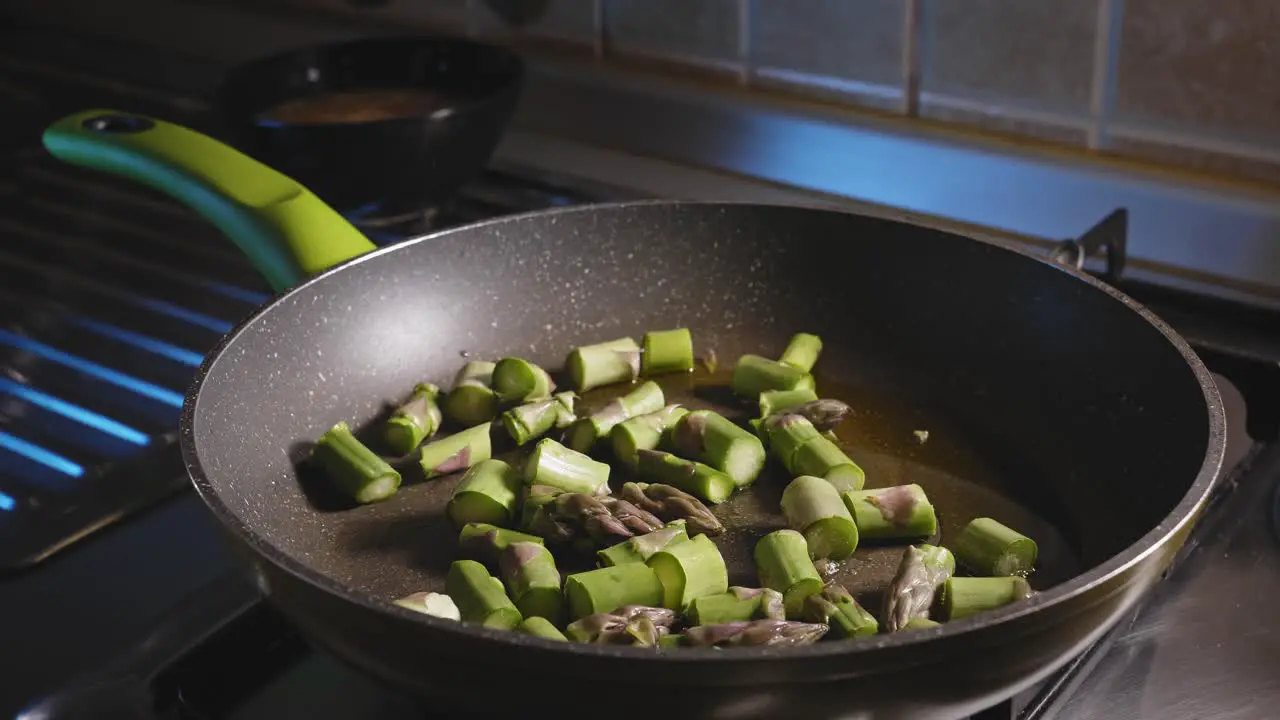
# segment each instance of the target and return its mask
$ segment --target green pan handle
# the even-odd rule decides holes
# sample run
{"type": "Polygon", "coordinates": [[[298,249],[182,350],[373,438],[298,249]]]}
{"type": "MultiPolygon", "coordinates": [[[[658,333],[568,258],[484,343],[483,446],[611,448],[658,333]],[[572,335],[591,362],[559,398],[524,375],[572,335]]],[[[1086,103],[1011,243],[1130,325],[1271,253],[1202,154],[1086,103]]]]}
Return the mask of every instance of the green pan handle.
{"type": "Polygon", "coordinates": [[[289,288],[307,277],[375,249],[374,245],[332,208],[295,181],[261,163],[201,133],[149,117],[111,110],[90,110],[71,115],[52,124],[43,134],[43,144],[52,155],[66,162],[126,177],[161,191],[195,209],[230,237],[276,290],[289,288]]]}

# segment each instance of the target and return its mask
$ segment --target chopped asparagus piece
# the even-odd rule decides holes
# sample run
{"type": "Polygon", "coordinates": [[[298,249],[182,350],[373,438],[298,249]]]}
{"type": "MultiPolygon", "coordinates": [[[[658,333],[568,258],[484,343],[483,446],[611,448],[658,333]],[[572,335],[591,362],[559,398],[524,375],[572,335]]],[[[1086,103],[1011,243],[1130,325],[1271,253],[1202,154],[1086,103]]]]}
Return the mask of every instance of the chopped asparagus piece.
{"type": "Polygon", "coordinates": [[[539,366],[520,358],[506,357],[498,361],[492,374],[492,387],[501,403],[523,403],[548,397],[556,387],[549,374],[539,366]]]}
{"type": "Polygon", "coordinates": [[[500,554],[508,546],[517,542],[529,542],[541,544],[545,541],[540,537],[484,523],[468,523],[462,528],[459,538],[459,555],[466,559],[476,560],[492,569],[497,569],[500,554]]]}
{"type": "Polygon", "coordinates": [[[571,391],[566,391],[547,398],[530,402],[510,409],[504,412],[501,417],[504,426],[517,445],[523,445],[556,427],[566,426],[575,420],[574,409],[576,394],[571,391]]]}
{"type": "Polygon", "coordinates": [[[856,548],[859,538],[859,532],[838,491],[827,481],[817,477],[801,475],[788,484],[782,495],[781,506],[789,527],[800,532],[804,535],[811,557],[840,561],[851,556],[856,548]]]}
{"type": "Polygon", "coordinates": [[[731,389],[738,395],[750,398],[757,398],[760,393],[772,390],[815,389],[814,379],[808,372],[758,355],[748,354],[740,357],[734,369],[731,380],[731,389]]]}
{"type": "Polygon", "coordinates": [[[610,493],[608,482],[610,466],[592,459],[586,455],[566,447],[550,438],[545,438],[539,441],[525,466],[525,479],[529,484],[543,485],[561,489],[570,492],[594,495],[606,495],[610,493]]]}
{"type": "Polygon", "coordinates": [[[728,586],[727,568],[718,548],[707,535],[698,535],[687,542],[671,545],[651,556],[646,562],[657,574],[664,589],[662,606],[677,611],[682,611],[696,598],[726,591],[728,586]]]}
{"type": "Polygon", "coordinates": [[[796,390],[782,390],[761,392],[758,401],[761,420],[773,415],[789,411],[806,403],[818,400],[816,392],[808,387],[796,390]]]}
{"type": "Polygon", "coordinates": [[[759,438],[715,412],[707,410],[688,412],[677,422],[672,431],[672,441],[677,454],[686,458],[700,462],[727,474],[740,489],[752,484],[763,469],[766,459],[766,452],[759,438]]]}
{"type": "Polygon", "coordinates": [[[644,563],[655,553],[664,549],[668,546],[688,541],[688,537],[684,520],[677,520],[667,524],[663,527],[648,533],[628,539],[596,553],[602,567],[631,563],[644,563]]]}
{"type": "Polygon", "coordinates": [[[653,450],[657,449],[668,432],[688,411],[679,405],[670,404],[654,412],[634,416],[614,426],[610,434],[613,452],[616,458],[633,471],[637,469],[638,461],[637,452],[642,449],[653,450]]]}
{"type": "Polygon", "coordinates": [[[955,572],[955,560],[951,552],[945,548],[926,544],[909,547],[905,550],[898,569],[885,594],[886,602],[884,616],[887,631],[892,632],[902,629],[910,619],[917,617],[927,617],[936,595],[946,581],[955,572]]]}
{"type": "Polygon", "coordinates": [[[938,622],[924,617],[913,617],[900,629],[903,631],[929,629],[942,625],[938,622]]]}
{"type": "Polygon", "coordinates": [[[937,532],[937,521],[935,512],[924,491],[919,485],[913,484],[871,490],[849,491],[841,496],[853,518],[862,539],[888,539],[922,537],[929,537],[937,532]]]}
{"type": "Polygon", "coordinates": [[[839,426],[852,412],[852,407],[839,400],[823,398],[810,401],[789,408],[785,412],[799,415],[806,418],[821,433],[825,435],[830,439],[834,439],[833,429],[839,426]]]}
{"type": "Polygon", "coordinates": [[[461,617],[459,609],[448,595],[431,592],[419,592],[393,601],[397,605],[418,612],[436,617],[458,621],[461,617]]]}
{"type": "Polygon", "coordinates": [[[525,618],[536,616],[544,618],[554,623],[559,622],[562,616],[561,578],[552,555],[542,544],[536,543],[517,542],[510,545],[501,553],[499,561],[500,573],[510,595],[515,601],[516,606],[525,618]]]}
{"type": "Polygon", "coordinates": [[[420,451],[420,464],[427,479],[467,469],[482,461],[491,458],[491,423],[484,423],[423,445],[420,451]]]}
{"type": "Polygon", "coordinates": [[[687,532],[693,535],[699,534],[718,535],[724,532],[724,527],[711,511],[694,496],[670,485],[628,482],[623,485],[621,494],[623,498],[669,523],[680,521],[686,522],[687,532]]]}
{"type": "Polygon", "coordinates": [[[323,434],[317,441],[311,453],[311,459],[328,477],[333,486],[345,496],[361,504],[365,504],[384,500],[396,493],[401,481],[401,475],[385,461],[355,438],[347,424],[340,421],[323,434]]]}
{"type": "Polygon", "coordinates": [[[1034,569],[1038,551],[1037,544],[1031,539],[993,519],[984,517],[975,519],[966,525],[953,545],[956,558],[961,565],[975,574],[989,576],[1026,576],[1034,569]]]}
{"type": "Polygon", "coordinates": [[[618,608],[629,605],[662,606],[663,588],[656,572],[646,564],[633,563],[597,569],[570,575],[565,579],[564,592],[569,604],[570,615],[574,620],[598,613],[610,613],[618,608]]]}
{"type": "Polygon", "coordinates": [[[805,598],[823,590],[823,583],[811,560],[804,536],[793,530],[785,529],[769,533],[756,544],[753,554],[760,583],[783,594],[787,618],[800,617],[805,598]]]}
{"type": "Polygon", "coordinates": [[[756,619],[785,619],[784,597],[778,591],[768,588],[749,588],[733,586],[725,592],[696,598],[689,607],[690,623],[694,625],[712,625],[756,619]]]}
{"type": "Polygon", "coordinates": [[[665,649],[681,647],[684,643],[684,634],[668,634],[659,638],[659,648],[665,649]]]}
{"type": "Polygon", "coordinates": [[[632,417],[660,410],[665,402],[661,388],[654,381],[647,381],[638,386],[630,392],[609,402],[602,408],[588,417],[581,418],[570,427],[568,434],[567,443],[569,447],[579,452],[588,452],[618,424],[632,417]]]}
{"type": "Polygon", "coordinates": [[[712,647],[797,645],[813,643],[820,639],[829,629],[827,625],[783,620],[768,619],[691,627],[684,632],[684,645],[712,647]]]}
{"type": "Polygon", "coordinates": [[[823,345],[821,339],[816,335],[805,333],[796,333],[791,339],[779,358],[779,362],[793,367],[804,372],[811,372],[821,352],[823,345]]]}
{"type": "Polygon", "coordinates": [[[415,387],[410,399],[394,411],[388,419],[384,428],[384,442],[391,451],[399,455],[407,454],[417,447],[423,440],[431,436],[438,430],[442,420],[442,414],[436,402],[440,389],[431,383],[421,383],[415,387]]]}
{"type": "Polygon", "coordinates": [[[646,647],[658,647],[663,636],[668,634],[676,619],[675,612],[663,608],[629,605],[607,613],[592,614],[575,621],[567,627],[567,636],[575,642],[610,644],[622,644],[646,647]]]}
{"type": "Polygon", "coordinates": [[[575,348],[568,356],[565,363],[574,386],[580,393],[594,388],[614,383],[634,381],[639,375],[641,348],[632,338],[621,338],[616,340],[575,348]]]}
{"type": "Polygon", "coordinates": [[[795,453],[792,459],[792,471],[799,475],[810,475],[824,478],[840,492],[861,490],[865,482],[865,474],[836,444],[826,437],[821,435],[805,442],[795,453]]]}
{"type": "Polygon", "coordinates": [[[794,457],[802,446],[812,440],[823,437],[807,418],[793,413],[785,413],[771,416],[763,421],[762,427],[767,436],[770,451],[779,462],[793,475],[799,474],[794,469],[794,457]]]}
{"type": "Polygon", "coordinates": [[[637,474],[677,488],[714,504],[726,501],[737,487],[733,479],[728,475],[705,464],[681,458],[666,452],[649,450],[639,450],[637,474]]]}
{"type": "Polygon", "coordinates": [[[845,638],[878,634],[879,624],[874,617],[858,603],[844,587],[830,582],[824,587],[823,592],[807,597],[804,608],[804,619],[810,622],[828,624],[834,637],[845,638]]]}
{"type": "Polygon", "coordinates": [[[670,372],[692,371],[694,363],[694,357],[691,333],[685,328],[664,331],[652,331],[645,334],[642,341],[643,351],[641,358],[641,373],[647,376],[670,372]]]}
{"type": "Polygon", "coordinates": [[[580,493],[558,493],[548,499],[545,495],[535,496],[531,493],[525,504],[535,508],[525,516],[525,528],[555,542],[578,540],[589,547],[599,543],[611,542],[649,533],[662,527],[662,522],[655,516],[625,500],[608,496],[597,496],[580,493]]]}
{"type": "Polygon", "coordinates": [[[943,606],[949,620],[958,620],[981,612],[998,608],[1016,601],[1031,597],[1033,591],[1025,579],[1019,576],[1003,576],[999,577],[952,577],[947,580],[943,592],[943,606]]]}
{"type": "Polygon", "coordinates": [[[488,627],[510,630],[518,626],[522,619],[521,614],[505,593],[502,582],[491,575],[483,565],[471,560],[459,560],[452,563],[446,579],[446,591],[458,607],[462,622],[479,624],[488,627]]]}
{"type": "Polygon", "coordinates": [[[551,622],[540,616],[526,617],[517,629],[520,632],[551,640],[564,641],[568,642],[568,638],[555,627],[551,622]]]}
{"type": "Polygon", "coordinates": [[[517,505],[521,483],[518,473],[505,462],[495,459],[487,459],[474,465],[466,471],[455,488],[447,507],[447,514],[458,527],[471,523],[506,524],[511,520],[517,505]]]}
{"type": "Polygon", "coordinates": [[[492,421],[497,417],[499,405],[497,396],[491,387],[495,363],[484,361],[473,361],[467,363],[456,375],[453,388],[445,399],[443,409],[446,416],[455,423],[464,427],[471,427],[492,421]]]}

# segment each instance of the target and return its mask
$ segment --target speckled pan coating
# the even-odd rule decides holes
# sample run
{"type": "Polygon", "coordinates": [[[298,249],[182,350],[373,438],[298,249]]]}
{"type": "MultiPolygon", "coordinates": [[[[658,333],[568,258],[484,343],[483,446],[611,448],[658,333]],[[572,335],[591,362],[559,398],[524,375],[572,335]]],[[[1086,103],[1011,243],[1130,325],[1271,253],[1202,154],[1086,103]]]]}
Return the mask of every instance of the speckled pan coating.
{"type": "MultiPolygon", "coordinates": [[[[240,326],[206,362],[184,409],[182,447],[197,488],[224,525],[264,592],[316,642],[374,674],[428,696],[475,698],[477,678],[504,677],[501,693],[480,693],[496,709],[554,708],[560,716],[606,704],[611,718],[651,715],[653,706],[681,706],[688,717],[829,717],[862,709],[879,717],[959,717],[1028,685],[1110,625],[1153,583],[1181,543],[1220,466],[1225,427],[1217,391],[1203,365],[1170,329],[1132,301],[1093,280],[1001,246],[900,223],[821,210],[732,204],[655,202],[568,209],[501,219],[432,235],[358,259],[288,292],[240,326]],[[691,328],[699,351],[712,347],[724,364],[745,352],[778,353],[794,331],[817,333],[825,343],[821,364],[828,376],[944,417],[999,468],[990,501],[1011,497],[1055,524],[1084,571],[1015,606],[936,629],[789,649],[699,650],[660,654],[613,646],[582,646],[465,627],[393,606],[390,594],[437,588],[452,555],[457,532],[435,514],[448,498],[449,480],[405,488],[406,499],[344,512],[318,506],[303,492],[294,464],[312,438],[340,419],[359,427],[424,379],[446,387],[465,357],[490,359],[512,354],[555,368],[574,345],[680,326],[691,328]],[[546,689],[572,683],[574,703],[546,689]],[[645,702],[613,703],[620,696],[645,698],[645,702]]],[[[777,526],[776,508],[741,506],[726,523],[761,534],[777,526]]],[[[733,549],[726,551],[733,584],[748,567],[733,549]]],[[[945,529],[952,516],[930,490],[945,529]]]]}

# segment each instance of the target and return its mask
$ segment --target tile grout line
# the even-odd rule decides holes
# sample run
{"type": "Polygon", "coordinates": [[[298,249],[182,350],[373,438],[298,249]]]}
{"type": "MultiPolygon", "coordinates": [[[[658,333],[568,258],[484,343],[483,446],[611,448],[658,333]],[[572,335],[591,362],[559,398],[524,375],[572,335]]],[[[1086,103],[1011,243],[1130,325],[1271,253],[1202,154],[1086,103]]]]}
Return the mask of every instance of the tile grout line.
{"type": "Polygon", "coordinates": [[[1124,0],[1098,0],[1090,97],[1090,112],[1091,122],[1087,136],[1087,147],[1092,150],[1102,150],[1111,147],[1110,125],[1114,118],[1118,84],[1119,60],[1122,38],[1124,10],[1124,0]]]}
{"type": "Polygon", "coordinates": [[[739,71],[739,84],[747,88],[752,85],[755,73],[753,42],[753,31],[756,9],[755,0],[738,0],[738,24],[737,49],[740,66],[739,71]]]}
{"type": "Polygon", "coordinates": [[[905,0],[903,7],[902,76],[902,100],[901,113],[909,117],[918,117],[920,110],[921,89],[923,61],[926,48],[926,26],[928,11],[925,6],[926,0],[905,0]]]}
{"type": "Polygon", "coordinates": [[[608,35],[606,17],[606,0],[592,0],[592,44],[594,57],[598,60],[604,60],[608,52],[608,35]]]}

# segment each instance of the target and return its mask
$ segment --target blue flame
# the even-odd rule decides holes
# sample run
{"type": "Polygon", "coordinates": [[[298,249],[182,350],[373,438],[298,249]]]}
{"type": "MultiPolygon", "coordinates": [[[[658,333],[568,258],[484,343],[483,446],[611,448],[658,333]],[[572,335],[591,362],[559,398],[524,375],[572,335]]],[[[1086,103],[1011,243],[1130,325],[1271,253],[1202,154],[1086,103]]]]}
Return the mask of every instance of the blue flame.
{"type": "Polygon", "coordinates": [[[12,511],[16,506],[16,501],[10,496],[0,491],[0,511],[12,511]]]}
{"type": "Polygon", "coordinates": [[[232,323],[164,301],[140,297],[134,297],[133,301],[146,308],[161,314],[176,318],[219,333],[229,332],[233,327],[232,323]]]}
{"type": "Polygon", "coordinates": [[[80,465],[51,451],[0,430],[0,448],[6,449],[67,475],[74,477],[82,477],[85,469],[80,465]]]}
{"type": "Polygon", "coordinates": [[[0,342],[22,349],[102,380],[173,407],[180,409],[183,403],[183,396],[178,393],[70,354],[35,340],[0,329],[0,342]]]}
{"type": "Polygon", "coordinates": [[[192,367],[199,367],[204,357],[198,353],[136,332],[87,318],[77,316],[69,318],[71,323],[97,333],[108,336],[192,367]]]}
{"type": "Polygon", "coordinates": [[[230,298],[241,300],[254,305],[260,305],[265,303],[271,298],[268,295],[229,284],[212,281],[204,281],[199,283],[206,288],[230,298]]]}
{"type": "Polygon", "coordinates": [[[0,376],[0,392],[4,392],[90,427],[115,436],[139,446],[149,445],[149,438],[146,434],[112,419],[0,376]]]}

